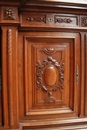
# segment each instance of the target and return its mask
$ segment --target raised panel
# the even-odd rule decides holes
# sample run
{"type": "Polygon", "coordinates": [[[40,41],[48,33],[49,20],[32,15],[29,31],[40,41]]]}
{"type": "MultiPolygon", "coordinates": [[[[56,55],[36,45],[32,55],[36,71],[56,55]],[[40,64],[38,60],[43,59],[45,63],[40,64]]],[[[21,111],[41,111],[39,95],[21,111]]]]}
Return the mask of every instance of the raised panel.
{"type": "MultiPolygon", "coordinates": [[[[51,45],[45,46],[48,48],[53,48],[54,46],[55,52],[54,54],[49,54],[51,53],[47,54],[44,51],[44,49],[45,45],[40,45],[42,46],[38,45],[34,46],[34,50],[36,47],[36,53],[37,55],[35,63],[36,61],[36,85],[35,85],[38,90],[34,93],[36,93],[36,98],[34,99],[37,99],[35,104],[40,105],[38,104],[43,104],[43,108],[44,107],[47,105],[48,108],[49,106],[52,107],[49,105],[55,106],[53,105],[57,105],[57,103],[61,105],[65,105],[64,104],[62,100],[64,98],[62,92],[63,94],[64,88],[64,83],[62,82],[65,82],[64,77],[64,73],[65,75],[64,71],[65,67],[64,65],[66,61],[65,62],[65,58],[64,56],[66,52],[64,51],[68,49],[64,49],[67,48],[68,48],[66,44],[64,45],[54,45],[52,46],[53,43],[51,43],[51,45]],[[53,75],[48,77],[48,73],[46,76],[46,72],[48,68],[49,67],[53,67],[55,71],[56,75],[55,73],[54,78],[53,75]],[[49,79],[50,81],[47,85],[46,82],[47,80],[47,83],[49,79]],[[52,86],[48,84],[51,84],[52,82],[53,85],[52,86]],[[55,80],[57,81],[54,82],[54,79],[55,80]],[[53,84],[53,81],[54,83],[55,84],[53,84]],[[40,78],[40,82],[39,80],[40,78]]],[[[65,76],[67,80],[69,79],[68,76],[65,76]]],[[[50,73],[49,76],[51,73],[50,71],[50,73]]],[[[68,92],[68,87],[67,90],[68,92]]],[[[50,42],[48,43],[50,44],[50,42]]]]}
{"type": "Polygon", "coordinates": [[[69,119],[74,118],[79,119],[80,111],[81,90],[80,81],[80,75],[78,78],[78,84],[76,83],[76,79],[77,67],[78,65],[78,74],[80,74],[81,73],[80,68],[80,37],[79,33],[75,33],[51,32],[32,32],[34,33],[28,32],[19,32],[19,36],[18,53],[19,57],[18,62],[19,62],[18,67],[19,67],[18,71],[18,75],[19,97],[19,119],[23,121],[27,120],[29,122],[24,124],[29,126],[29,129],[31,125],[30,122],[32,122],[32,127],[34,125],[36,129],[36,124],[33,123],[33,120],[39,120],[38,123],[42,120],[43,126],[44,126],[45,119],[49,120],[52,119],[57,119],[58,121],[63,119],[66,121],[67,117],[69,119]],[[63,68],[63,79],[62,86],[58,87],[60,78],[59,66],[61,67],[62,63],[64,63],[63,68]],[[42,84],[38,83],[38,76],[37,76],[41,70],[43,74],[39,77],[40,78],[42,78],[42,84]],[[55,87],[57,90],[53,91],[55,87]],[[48,77],[49,74],[49,79],[48,77]]]}
{"type": "Polygon", "coordinates": [[[48,33],[44,32],[46,33],[34,33],[33,37],[31,33],[26,33],[19,36],[24,36],[20,39],[22,40],[23,38],[23,56],[24,70],[23,68],[22,72],[20,68],[19,73],[21,73],[21,75],[23,70],[24,76],[23,74],[24,80],[23,84],[22,85],[22,81],[20,82],[21,88],[23,85],[23,89],[19,92],[20,97],[22,96],[23,90],[24,88],[24,96],[23,103],[19,102],[22,107],[22,108],[20,112],[24,110],[26,114],[26,118],[30,118],[27,116],[32,116],[34,115],[41,116],[39,115],[46,116],[47,113],[49,116],[54,115],[58,116],[57,117],[57,118],[62,117],[62,118],[67,116],[66,115],[67,113],[69,117],[78,117],[79,113],[79,106],[80,102],[79,98],[80,94],[80,76],[79,78],[78,85],[76,85],[76,68],[77,64],[80,72],[80,60],[78,57],[80,54],[80,47],[79,34],[73,33],[58,33],[60,32],[54,33],[48,33]],[[48,77],[49,74],[49,79],[48,77]],[[22,105],[25,104],[24,106],[22,105]]]}

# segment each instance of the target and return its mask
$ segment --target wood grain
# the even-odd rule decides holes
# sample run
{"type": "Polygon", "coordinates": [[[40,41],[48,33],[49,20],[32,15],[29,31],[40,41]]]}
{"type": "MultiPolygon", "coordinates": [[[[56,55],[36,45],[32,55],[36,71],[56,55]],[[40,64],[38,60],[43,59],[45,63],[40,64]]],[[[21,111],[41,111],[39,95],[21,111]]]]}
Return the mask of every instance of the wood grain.
{"type": "Polygon", "coordinates": [[[6,0],[0,0],[0,13],[1,11],[0,20],[0,25],[1,29],[0,38],[1,53],[2,75],[2,100],[0,112],[1,125],[0,129],[14,129],[25,130],[29,129],[40,130],[46,130],[81,129],[87,129],[87,80],[86,58],[87,48],[86,41],[87,43],[87,33],[86,35],[87,27],[87,3],[78,2],[77,0],[66,1],[60,0],[60,2],[56,1],[48,0],[47,1],[43,0],[42,1],[38,0],[15,0],[7,2],[6,0]]]}

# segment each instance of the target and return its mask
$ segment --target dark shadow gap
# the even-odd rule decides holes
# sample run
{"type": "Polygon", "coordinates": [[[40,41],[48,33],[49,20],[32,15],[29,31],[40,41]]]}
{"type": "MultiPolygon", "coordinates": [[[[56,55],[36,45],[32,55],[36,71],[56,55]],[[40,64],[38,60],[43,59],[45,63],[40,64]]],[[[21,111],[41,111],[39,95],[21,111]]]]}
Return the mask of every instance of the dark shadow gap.
{"type": "Polygon", "coordinates": [[[2,55],[2,50],[1,39],[2,35],[1,37],[2,32],[0,27],[0,128],[2,125],[2,87],[1,76],[2,78],[1,74],[2,62],[2,57],[1,59],[2,55]]]}

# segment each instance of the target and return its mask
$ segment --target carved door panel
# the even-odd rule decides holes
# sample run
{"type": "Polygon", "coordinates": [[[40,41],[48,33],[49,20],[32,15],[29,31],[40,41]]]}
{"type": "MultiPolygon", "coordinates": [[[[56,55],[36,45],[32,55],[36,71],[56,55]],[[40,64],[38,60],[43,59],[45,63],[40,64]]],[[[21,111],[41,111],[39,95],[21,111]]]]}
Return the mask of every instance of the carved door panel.
{"type": "Polygon", "coordinates": [[[58,118],[74,117],[78,117],[80,113],[79,109],[80,101],[79,99],[80,95],[80,75],[79,77],[80,69],[80,41],[79,34],[77,33],[64,33],[60,32],[54,33],[49,33],[43,32],[45,33],[20,33],[19,38],[19,48],[23,48],[19,52],[19,62],[22,64],[19,69],[19,97],[20,109],[19,113],[20,115],[20,119],[23,118],[35,118],[35,116],[39,118],[52,118],[54,115],[58,118]],[[20,101],[22,100],[23,102],[20,101]]]}

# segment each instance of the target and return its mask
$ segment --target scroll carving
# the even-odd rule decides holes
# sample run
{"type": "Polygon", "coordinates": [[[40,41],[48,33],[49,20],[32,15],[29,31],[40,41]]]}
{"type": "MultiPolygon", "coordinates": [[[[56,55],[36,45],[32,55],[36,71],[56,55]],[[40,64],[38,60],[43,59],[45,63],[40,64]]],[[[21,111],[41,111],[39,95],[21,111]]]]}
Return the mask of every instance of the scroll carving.
{"type": "Polygon", "coordinates": [[[87,17],[81,17],[81,26],[83,27],[87,26],[87,17]]]}
{"type": "Polygon", "coordinates": [[[53,92],[60,90],[62,93],[64,89],[63,81],[64,83],[64,64],[63,62],[60,64],[54,59],[50,56],[48,56],[47,59],[45,59],[42,63],[39,61],[37,62],[36,67],[36,78],[37,90],[41,89],[40,88],[48,94],[48,97],[45,101],[45,103],[55,103],[56,101],[55,97],[53,97],[53,92]],[[46,70],[47,68],[49,72],[48,73],[48,78],[45,82],[46,75],[45,77],[45,73],[47,73],[46,70]],[[58,77],[58,72],[59,74],[59,79],[55,78],[58,77]],[[51,80],[52,75],[53,77],[51,80]]]}
{"type": "Polygon", "coordinates": [[[38,17],[31,17],[31,16],[26,19],[30,22],[42,22],[46,23],[46,16],[38,17]]]}
{"type": "Polygon", "coordinates": [[[13,30],[9,29],[7,31],[7,55],[8,53],[7,62],[7,69],[8,67],[7,71],[8,69],[7,76],[8,90],[9,93],[8,94],[9,105],[8,103],[9,110],[9,125],[12,126],[13,126],[14,122],[13,121],[13,100],[12,87],[12,31],[13,30]]]}
{"type": "Polygon", "coordinates": [[[69,18],[66,18],[54,17],[54,22],[57,23],[57,22],[60,23],[71,23],[73,21],[69,18]]]}
{"type": "Polygon", "coordinates": [[[5,8],[4,11],[4,20],[15,20],[15,13],[13,9],[11,8],[5,8]]]}

